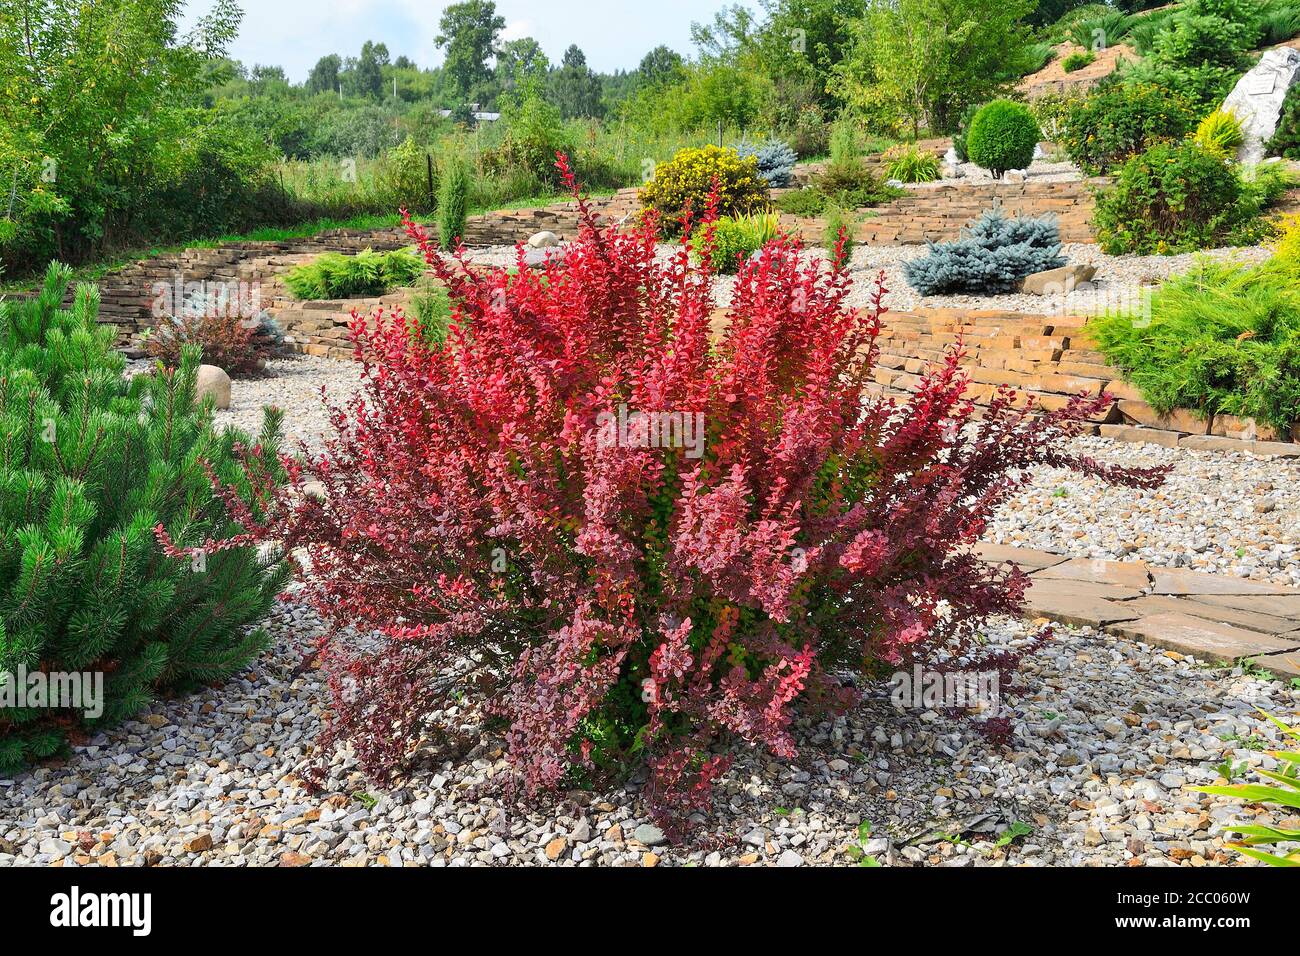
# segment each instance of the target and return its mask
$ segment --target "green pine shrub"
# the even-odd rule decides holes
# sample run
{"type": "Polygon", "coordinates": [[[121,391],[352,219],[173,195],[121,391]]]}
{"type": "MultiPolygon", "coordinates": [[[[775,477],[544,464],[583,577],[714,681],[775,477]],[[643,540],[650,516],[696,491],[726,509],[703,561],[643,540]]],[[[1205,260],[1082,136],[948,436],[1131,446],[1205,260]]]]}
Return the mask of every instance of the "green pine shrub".
{"type": "Polygon", "coordinates": [[[392,290],[413,284],[424,271],[425,265],[417,255],[408,249],[380,253],[367,249],[355,255],[324,253],[311,262],[293,268],[285,277],[285,284],[296,298],[303,300],[347,299],[386,294],[392,290]]]}
{"type": "Polygon", "coordinates": [[[1147,84],[1111,84],[1072,106],[1058,140],[1074,162],[1090,175],[1105,174],[1158,143],[1181,140],[1196,128],[1197,113],[1188,101],[1156,86],[1147,84]]]}
{"type": "Polygon", "coordinates": [[[995,100],[981,108],[972,121],[967,138],[966,150],[972,162],[989,171],[998,179],[1008,170],[1027,168],[1033,160],[1034,152],[1041,135],[1039,127],[1030,110],[1023,104],[1007,100],[995,100]]]}
{"type": "Polygon", "coordinates": [[[1034,273],[1064,266],[1066,260],[1060,253],[1059,230],[1053,217],[1014,219],[1006,218],[996,211],[988,211],[970,227],[959,240],[945,243],[930,243],[928,256],[906,263],[905,274],[910,284],[923,295],[964,292],[979,293],[999,293],[1013,291],[1024,277],[1034,273]]]}
{"type": "Polygon", "coordinates": [[[1149,53],[1142,59],[1126,65],[1122,73],[1123,85],[1149,84],[1177,94],[1192,104],[1199,116],[1213,110],[1232,88],[1238,78],[1250,65],[1250,54],[1261,36],[1260,4],[1255,0],[1188,0],[1169,13],[1152,36],[1149,53]]]}
{"type": "Polygon", "coordinates": [[[180,559],[167,555],[154,532],[162,527],[176,546],[194,548],[241,532],[207,472],[246,501],[284,476],[277,457],[281,413],[269,409],[257,442],[235,431],[218,432],[212,426],[211,403],[196,401],[198,347],[186,347],[180,367],[126,378],[123,356],[112,348],[114,326],[97,324],[98,290],[80,285],[71,309],[60,308],[71,270],[51,264],[40,296],[29,301],[0,303],[0,674],[70,672],[103,673],[102,715],[30,707],[0,709],[0,776],[61,750],[69,734],[93,729],[135,714],[156,696],[226,679],[244,667],[267,644],[264,632],[246,628],[265,615],[288,577],[288,567],[273,551],[260,556],[254,547],[229,547],[180,559]]]}
{"type": "Polygon", "coordinates": [[[1277,256],[1260,266],[1248,267],[1203,258],[1192,271],[1167,281],[1152,292],[1148,313],[1109,315],[1090,324],[1089,330],[1104,355],[1141,391],[1146,401],[1160,412],[1186,407],[1205,415],[1224,413],[1264,421],[1284,432],[1300,420],[1300,262],[1277,256]]]}
{"type": "Polygon", "coordinates": [[[1172,254],[1225,245],[1251,245],[1270,237],[1274,230],[1260,214],[1289,185],[1289,173],[1272,167],[1260,168],[1254,181],[1245,181],[1236,167],[1188,140],[1180,143],[1161,143],[1132,158],[1121,168],[1112,185],[1098,193],[1093,221],[1101,248],[1111,254],[1172,254]]]}
{"type": "Polygon", "coordinates": [[[1288,92],[1284,100],[1282,112],[1277,129],[1267,145],[1268,155],[1300,160],[1300,84],[1295,84],[1288,92]]]}
{"type": "Polygon", "coordinates": [[[463,236],[468,214],[471,177],[468,165],[460,158],[452,158],[447,164],[440,183],[437,212],[438,237],[441,248],[446,249],[454,248],[463,236]]]}

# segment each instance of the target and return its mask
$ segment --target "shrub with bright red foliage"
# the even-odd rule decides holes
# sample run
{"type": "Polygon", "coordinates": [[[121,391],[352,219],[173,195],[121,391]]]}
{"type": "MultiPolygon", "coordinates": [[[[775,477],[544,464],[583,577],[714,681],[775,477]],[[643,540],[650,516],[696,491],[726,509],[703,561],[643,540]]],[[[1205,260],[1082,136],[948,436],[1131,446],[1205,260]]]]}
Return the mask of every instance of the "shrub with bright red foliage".
{"type": "MultiPolygon", "coordinates": [[[[973,650],[977,627],[990,615],[1017,609],[1027,581],[1019,570],[982,564],[967,549],[1033,464],[1069,466],[1133,485],[1157,484],[1161,473],[1116,470],[1068,455],[1064,443],[1109,397],[1078,398],[1066,410],[1045,414],[1003,390],[977,420],[954,354],[902,406],[868,392],[884,288],[866,311],[846,307],[847,273],[801,257],[793,240],[777,239],[740,269],[724,332],[712,339],[710,276],[683,251],[656,260],[653,222],[626,234],[599,229],[583,205],[586,226],[557,265],[535,270],[484,272],[447,259],[409,218],[406,225],[455,303],[447,346],[422,346],[400,314],[357,319],[352,329],[364,376],[364,396],[333,413],[337,434],[315,460],[289,464],[295,487],[314,477],[324,489],[286,499],[277,521],[250,529],[308,553],[307,594],[338,625],[383,631],[383,647],[366,651],[335,637],[324,647],[336,693],[331,735],[347,737],[370,770],[387,779],[433,730],[429,722],[449,701],[472,701],[505,721],[509,755],[528,793],[646,764],[650,805],[669,825],[704,804],[736,740],[791,756],[793,707],[844,708],[855,698],[839,676],[851,671],[871,677],[938,654],[973,650]],[[702,455],[695,451],[671,422],[703,424],[702,455]]],[[[563,157],[559,168],[579,196],[563,157]]]]}

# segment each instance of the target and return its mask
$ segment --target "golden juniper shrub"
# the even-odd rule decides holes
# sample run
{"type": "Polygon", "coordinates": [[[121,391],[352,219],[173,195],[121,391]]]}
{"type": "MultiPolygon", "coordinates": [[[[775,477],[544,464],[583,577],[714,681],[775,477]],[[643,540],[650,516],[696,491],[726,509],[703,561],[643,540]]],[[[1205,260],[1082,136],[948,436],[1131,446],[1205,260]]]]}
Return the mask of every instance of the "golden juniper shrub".
{"type": "Polygon", "coordinates": [[[1275,257],[1293,268],[1300,269],[1300,214],[1292,214],[1282,218],[1279,224],[1279,233],[1276,239],[1269,246],[1275,257]]]}
{"type": "Polygon", "coordinates": [[[768,199],[768,186],[758,173],[756,156],[740,157],[734,149],[709,145],[698,148],[686,148],[677,152],[671,160],[656,167],[654,178],[642,188],[640,195],[642,206],[656,210],[660,215],[664,228],[671,231],[681,218],[688,202],[696,219],[706,211],[715,175],[718,183],[719,216],[728,216],[747,213],[766,206],[768,199]]]}

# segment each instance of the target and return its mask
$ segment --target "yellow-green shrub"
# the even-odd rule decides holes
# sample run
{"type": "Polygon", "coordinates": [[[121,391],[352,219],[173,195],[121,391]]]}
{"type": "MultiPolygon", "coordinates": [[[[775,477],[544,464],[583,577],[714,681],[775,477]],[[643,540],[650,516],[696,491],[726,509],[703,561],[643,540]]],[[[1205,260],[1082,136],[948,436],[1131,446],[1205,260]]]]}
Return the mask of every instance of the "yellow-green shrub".
{"type": "Polygon", "coordinates": [[[733,274],[738,271],[741,261],[760,249],[769,241],[777,237],[779,230],[779,216],[773,212],[719,218],[715,226],[714,247],[711,262],[713,270],[718,273],[733,274]]]}
{"type": "Polygon", "coordinates": [[[683,148],[669,162],[658,164],[653,180],[645,185],[640,194],[642,205],[658,212],[665,228],[671,231],[679,222],[688,203],[695,217],[702,215],[708,204],[715,177],[718,189],[718,212],[721,217],[746,213],[766,205],[768,198],[768,185],[759,175],[755,156],[741,158],[734,149],[707,145],[700,148],[683,148]]]}
{"type": "Polygon", "coordinates": [[[1241,121],[1231,111],[1217,110],[1204,117],[1193,136],[1194,141],[1206,151],[1218,157],[1226,159],[1233,156],[1244,141],[1244,133],[1241,121]]]}
{"type": "Polygon", "coordinates": [[[1293,214],[1283,218],[1279,224],[1280,232],[1276,239],[1269,245],[1275,257],[1290,266],[1300,269],[1300,214],[1293,214]]]}

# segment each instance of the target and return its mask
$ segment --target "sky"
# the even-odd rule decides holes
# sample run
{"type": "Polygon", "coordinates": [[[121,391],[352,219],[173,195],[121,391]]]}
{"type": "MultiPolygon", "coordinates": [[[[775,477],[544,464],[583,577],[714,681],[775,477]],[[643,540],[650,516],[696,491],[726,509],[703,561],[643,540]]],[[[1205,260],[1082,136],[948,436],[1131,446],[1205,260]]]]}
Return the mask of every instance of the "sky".
{"type": "MultiPolygon", "coordinates": [[[[250,67],[255,64],[283,66],[291,82],[303,81],[316,61],[325,54],[356,55],[366,39],[385,42],[393,59],[403,54],[423,68],[441,63],[441,52],[433,47],[441,12],[449,3],[436,0],[241,0],[245,19],[229,54],[250,67]]],[[[593,69],[603,72],[635,68],[647,51],[663,43],[683,54],[694,53],[690,40],[691,21],[711,21],[715,12],[729,3],[721,0],[496,0],[497,13],[507,21],[503,40],[531,36],[539,42],[552,63],[558,63],[570,42],[579,45],[593,69]]],[[[211,5],[211,0],[189,0],[181,25],[183,34],[211,5]]],[[[757,0],[744,0],[744,5],[757,8],[757,0]]]]}

